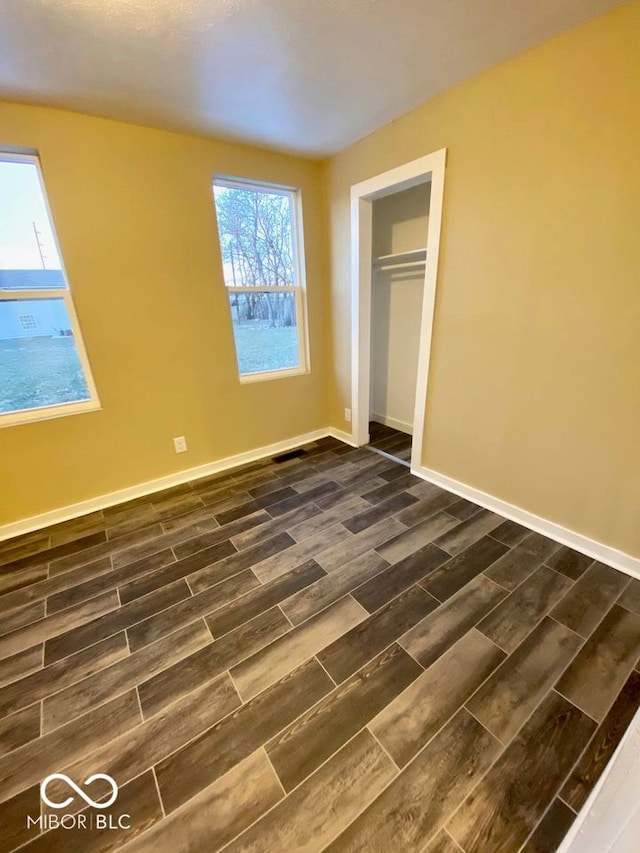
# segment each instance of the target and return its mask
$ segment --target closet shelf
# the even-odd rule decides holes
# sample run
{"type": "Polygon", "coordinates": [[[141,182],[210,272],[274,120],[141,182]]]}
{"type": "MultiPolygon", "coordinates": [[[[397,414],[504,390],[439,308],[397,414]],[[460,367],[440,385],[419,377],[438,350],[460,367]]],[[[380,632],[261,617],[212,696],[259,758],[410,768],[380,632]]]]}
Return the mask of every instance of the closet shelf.
{"type": "Polygon", "coordinates": [[[373,266],[377,269],[390,269],[400,267],[404,267],[421,265],[426,262],[426,256],[427,252],[426,248],[423,248],[414,250],[375,257],[373,261],[373,266]]]}

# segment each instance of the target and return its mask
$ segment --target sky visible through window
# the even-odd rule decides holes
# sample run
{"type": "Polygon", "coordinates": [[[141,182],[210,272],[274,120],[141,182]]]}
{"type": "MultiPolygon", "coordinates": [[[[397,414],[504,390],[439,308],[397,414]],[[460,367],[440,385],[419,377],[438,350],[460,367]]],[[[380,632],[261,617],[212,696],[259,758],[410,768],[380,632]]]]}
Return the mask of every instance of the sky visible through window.
{"type": "Polygon", "coordinates": [[[61,269],[61,263],[49,221],[36,167],[33,163],[0,161],[0,269],[61,269]],[[44,265],[38,246],[39,241],[44,261],[44,265]],[[34,223],[39,235],[34,232],[34,223]]]}

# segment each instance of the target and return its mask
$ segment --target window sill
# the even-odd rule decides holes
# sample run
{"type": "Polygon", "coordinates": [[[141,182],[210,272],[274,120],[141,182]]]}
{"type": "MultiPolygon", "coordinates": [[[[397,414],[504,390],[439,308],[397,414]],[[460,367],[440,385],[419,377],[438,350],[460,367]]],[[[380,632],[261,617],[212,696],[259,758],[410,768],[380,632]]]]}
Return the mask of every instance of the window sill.
{"type": "Polygon", "coordinates": [[[295,368],[242,375],[238,376],[241,384],[249,384],[257,382],[280,379],[307,374],[310,372],[306,367],[295,368]]]}
{"type": "Polygon", "coordinates": [[[84,402],[63,404],[4,414],[0,414],[0,429],[3,428],[41,421],[55,419],[68,416],[90,412],[100,411],[102,408],[99,400],[91,400],[84,402]]]}

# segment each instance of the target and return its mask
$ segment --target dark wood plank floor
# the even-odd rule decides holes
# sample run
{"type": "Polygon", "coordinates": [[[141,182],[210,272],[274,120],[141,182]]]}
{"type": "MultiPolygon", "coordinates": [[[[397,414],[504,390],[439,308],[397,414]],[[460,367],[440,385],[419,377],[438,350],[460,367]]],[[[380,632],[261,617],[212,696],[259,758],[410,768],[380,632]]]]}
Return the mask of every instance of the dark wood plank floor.
{"type": "Polygon", "coordinates": [[[380,423],[372,421],[369,424],[370,441],[368,447],[375,450],[381,451],[389,455],[408,465],[410,462],[412,446],[412,436],[380,423]]]}
{"type": "MultiPolygon", "coordinates": [[[[640,583],[408,474],[407,468],[378,455],[325,439],[308,446],[303,456],[279,463],[268,460],[178,487],[0,544],[0,850],[51,851],[319,851],[464,851],[468,853],[555,851],[600,775],[640,703],[640,583]],[[64,773],[97,801],[111,792],[100,779],[85,785],[91,774],[111,774],[120,792],[109,813],[129,814],[128,827],[49,829],[27,826],[27,816],[55,814],[40,802],[40,782],[51,773],[64,773]]],[[[48,798],[60,803],[74,794],[62,779],[47,786],[48,798]]],[[[95,812],[76,794],[64,812],[89,817],[95,812]]]]}

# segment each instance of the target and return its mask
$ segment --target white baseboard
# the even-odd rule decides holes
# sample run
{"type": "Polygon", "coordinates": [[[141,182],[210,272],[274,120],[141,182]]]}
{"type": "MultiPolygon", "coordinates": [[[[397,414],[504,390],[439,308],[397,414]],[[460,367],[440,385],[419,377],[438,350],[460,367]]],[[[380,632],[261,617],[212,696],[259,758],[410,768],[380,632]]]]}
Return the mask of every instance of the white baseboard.
{"type": "Polygon", "coordinates": [[[560,543],[621,571],[635,578],[640,578],[640,559],[624,552],[606,545],[525,510],[482,491],[425,467],[412,467],[411,473],[419,477],[482,506],[560,543]]]}
{"type": "Polygon", "coordinates": [[[370,420],[377,422],[395,429],[407,434],[413,435],[413,425],[410,423],[401,421],[390,416],[377,414],[370,414],[370,420]]]}
{"type": "Polygon", "coordinates": [[[329,428],[324,428],[279,442],[241,453],[165,476],[34,516],[15,522],[0,526],[0,541],[37,530],[134,499],[158,492],[177,485],[268,457],[274,456],[313,441],[330,435],[348,444],[352,444],[351,436],[329,428]]]}
{"type": "MultiPolygon", "coordinates": [[[[330,436],[354,448],[358,445],[350,434],[332,427],[328,427],[178,472],[11,523],[0,526],[0,541],[43,528],[178,485],[282,453],[318,439],[330,436]]],[[[411,472],[415,475],[482,506],[636,578],[640,578],[640,559],[582,535],[475,488],[425,467],[412,467],[411,472]]]]}
{"type": "Polygon", "coordinates": [[[335,428],[330,427],[327,432],[328,435],[344,443],[353,447],[358,447],[358,445],[351,434],[335,428]]]}

